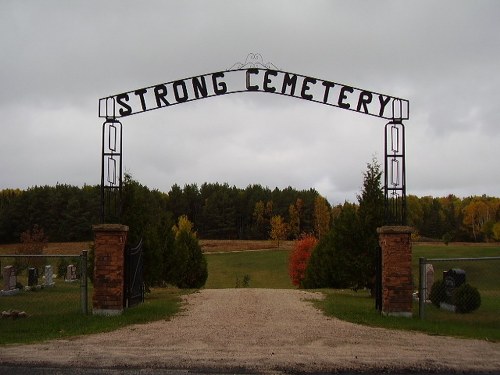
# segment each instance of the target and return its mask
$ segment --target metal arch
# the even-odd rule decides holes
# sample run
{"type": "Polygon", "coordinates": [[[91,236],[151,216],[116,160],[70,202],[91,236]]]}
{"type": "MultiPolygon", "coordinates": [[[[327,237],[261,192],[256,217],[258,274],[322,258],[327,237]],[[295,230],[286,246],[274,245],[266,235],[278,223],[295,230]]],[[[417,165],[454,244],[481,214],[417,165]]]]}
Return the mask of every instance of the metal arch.
{"type": "Polygon", "coordinates": [[[384,161],[385,181],[384,185],[385,201],[385,224],[407,225],[406,192],[405,135],[403,120],[409,119],[409,100],[398,98],[350,86],[292,73],[282,71],[270,62],[265,63],[260,53],[250,53],[244,63],[238,62],[226,71],[191,77],[99,99],[98,116],[107,120],[103,123],[102,136],[101,196],[101,222],[119,219],[121,212],[122,177],[122,124],[117,118],[204,98],[241,92],[264,92],[294,97],[391,120],[385,125],[385,157],[384,161]],[[229,89],[224,79],[224,74],[239,74],[244,72],[246,77],[246,85],[240,88],[229,89]],[[312,95],[309,86],[321,82],[325,89],[323,96],[312,95]],[[270,78],[278,75],[284,76],[282,88],[269,87],[270,78]],[[337,101],[327,101],[328,94],[333,87],[341,88],[337,101]],[[254,76],[263,73],[265,81],[252,85],[249,81],[249,75],[254,76]],[[131,103],[125,102],[129,100],[129,94],[141,103],[140,109],[133,109],[131,103]],[[147,92],[154,93],[154,102],[152,106],[146,105],[146,96],[147,92]],[[343,101],[353,92],[357,95],[358,100],[350,104],[343,101]],[[378,100],[380,104],[380,111],[368,108],[378,100]],[[206,83],[205,79],[214,83],[211,90],[206,83]],[[193,93],[185,86],[191,82],[193,93]],[[298,81],[303,83],[297,85],[297,93],[295,93],[295,85],[298,81]],[[167,96],[167,85],[170,97],[167,96]],[[123,112],[124,108],[131,110],[123,112]]]}

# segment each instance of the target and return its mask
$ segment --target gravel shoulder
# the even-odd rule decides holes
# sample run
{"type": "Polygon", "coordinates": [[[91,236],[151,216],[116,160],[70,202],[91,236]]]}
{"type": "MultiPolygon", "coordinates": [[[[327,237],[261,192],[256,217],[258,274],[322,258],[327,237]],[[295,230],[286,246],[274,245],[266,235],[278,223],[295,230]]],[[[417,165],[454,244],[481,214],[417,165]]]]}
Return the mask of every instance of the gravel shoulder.
{"type": "Polygon", "coordinates": [[[13,345],[0,347],[0,364],[27,364],[51,366],[143,368],[239,370],[262,373],[358,371],[425,371],[429,372],[454,371],[500,371],[500,343],[444,337],[361,326],[325,316],[309,301],[322,298],[322,294],[295,290],[243,289],[203,290],[185,297],[185,307],[182,312],[170,320],[126,327],[116,331],[30,345],[13,345]]]}

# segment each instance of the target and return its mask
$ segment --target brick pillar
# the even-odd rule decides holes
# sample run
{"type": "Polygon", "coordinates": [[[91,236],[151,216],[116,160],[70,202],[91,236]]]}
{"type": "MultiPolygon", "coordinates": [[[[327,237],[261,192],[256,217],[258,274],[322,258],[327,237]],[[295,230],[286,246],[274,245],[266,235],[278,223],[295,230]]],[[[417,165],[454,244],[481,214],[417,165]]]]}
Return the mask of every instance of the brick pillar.
{"type": "Polygon", "coordinates": [[[412,257],[412,249],[411,238],[412,228],[405,226],[386,226],[376,229],[379,236],[379,241],[382,251],[382,314],[386,315],[412,317],[412,300],[413,288],[411,263],[412,257]]]}
{"type": "Polygon", "coordinates": [[[102,224],[93,226],[95,240],[94,245],[94,270],[93,313],[95,315],[117,315],[121,314],[123,310],[124,292],[124,254],[128,231],[128,227],[120,224],[102,224]]]}

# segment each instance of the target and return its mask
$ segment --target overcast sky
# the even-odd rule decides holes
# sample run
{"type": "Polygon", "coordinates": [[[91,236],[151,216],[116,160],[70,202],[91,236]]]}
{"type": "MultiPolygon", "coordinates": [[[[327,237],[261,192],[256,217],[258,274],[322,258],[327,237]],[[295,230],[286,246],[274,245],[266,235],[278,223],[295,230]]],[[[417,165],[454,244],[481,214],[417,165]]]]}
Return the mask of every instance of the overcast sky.
{"type": "MultiPolygon", "coordinates": [[[[99,98],[189,77],[222,71],[245,59],[249,53],[261,53],[264,62],[271,62],[281,70],[403,98],[410,101],[410,118],[406,122],[407,193],[418,195],[499,195],[500,177],[500,1],[233,1],[46,1],[0,0],[0,188],[22,188],[60,183],[75,185],[100,183],[101,127],[103,120],[98,117],[99,98]]],[[[357,200],[366,166],[374,156],[383,164],[384,128],[387,120],[287,96],[248,92],[198,100],[123,118],[123,168],[142,184],[167,192],[173,184],[224,182],[243,188],[252,183],[270,187],[306,189],[314,187],[332,203],[357,200]]]]}

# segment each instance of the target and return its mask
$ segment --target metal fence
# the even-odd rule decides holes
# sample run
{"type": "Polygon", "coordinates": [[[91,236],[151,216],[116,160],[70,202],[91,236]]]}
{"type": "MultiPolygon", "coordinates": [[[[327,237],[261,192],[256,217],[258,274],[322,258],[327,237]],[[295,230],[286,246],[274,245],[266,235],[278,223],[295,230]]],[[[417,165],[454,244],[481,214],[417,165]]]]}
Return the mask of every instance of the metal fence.
{"type": "Polygon", "coordinates": [[[419,315],[421,319],[432,320],[437,322],[453,320],[459,322],[469,323],[481,321],[494,327],[500,326],[500,257],[480,257],[476,258],[435,258],[431,259],[419,258],[419,315]]]}
{"type": "Polygon", "coordinates": [[[56,310],[69,311],[80,311],[84,314],[88,314],[88,305],[89,287],[87,275],[88,258],[86,249],[79,255],[0,255],[0,312],[6,315],[11,313],[42,314],[46,311],[56,310]]]}

